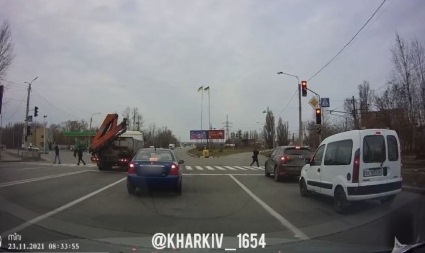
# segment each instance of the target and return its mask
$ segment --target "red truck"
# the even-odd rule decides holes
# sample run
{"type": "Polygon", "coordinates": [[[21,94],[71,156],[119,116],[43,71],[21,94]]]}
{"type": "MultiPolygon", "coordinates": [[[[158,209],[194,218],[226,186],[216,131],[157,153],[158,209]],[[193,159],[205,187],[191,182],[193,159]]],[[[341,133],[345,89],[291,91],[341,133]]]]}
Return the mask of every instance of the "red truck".
{"type": "Polygon", "coordinates": [[[125,118],[121,123],[118,124],[118,114],[108,114],[93,139],[90,146],[90,152],[92,155],[91,160],[97,164],[99,170],[107,170],[111,169],[115,166],[118,166],[122,168],[126,168],[129,162],[140,148],[144,146],[143,134],[138,131],[127,131],[127,123],[125,118]]]}

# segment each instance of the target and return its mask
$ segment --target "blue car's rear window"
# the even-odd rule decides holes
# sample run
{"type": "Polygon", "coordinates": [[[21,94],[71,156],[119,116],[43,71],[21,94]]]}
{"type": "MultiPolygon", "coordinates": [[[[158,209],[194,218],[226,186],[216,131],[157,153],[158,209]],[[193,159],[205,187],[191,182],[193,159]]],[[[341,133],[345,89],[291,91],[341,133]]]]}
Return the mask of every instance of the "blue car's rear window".
{"type": "Polygon", "coordinates": [[[141,150],[143,151],[139,151],[137,155],[135,156],[134,160],[145,161],[173,161],[175,160],[173,155],[170,151],[166,150],[141,150]]]}

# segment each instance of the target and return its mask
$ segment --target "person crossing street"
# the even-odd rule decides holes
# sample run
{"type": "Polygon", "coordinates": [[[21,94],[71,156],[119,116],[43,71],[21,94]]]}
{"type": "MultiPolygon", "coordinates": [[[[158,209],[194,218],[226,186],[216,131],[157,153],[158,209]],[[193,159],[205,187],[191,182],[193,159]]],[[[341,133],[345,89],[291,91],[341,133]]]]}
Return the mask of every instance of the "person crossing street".
{"type": "Polygon", "coordinates": [[[53,163],[55,164],[57,159],[58,159],[58,164],[62,164],[61,163],[59,155],[59,148],[57,144],[56,144],[54,148],[55,150],[55,159],[53,163]]]}
{"type": "Polygon", "coordinates": [[[258,158],[259,152],[257,148],[258,147],[255,147],[253,153],[252,159],[253,159],[251,164],[249,165],[252,166],[256,161],[257,167],[259,167],[259,163],[258,158]]]}
{"type": "Polygon", "coordinates": [[[78,146],[75,150],[74,153],[74,157],[75,157],[77,153],[78,157],[78,161],[77,165],[81,164],[80,163],[80,161],[85,165],[86,165],[85,161],[82,159],[83,155],[83,150],[82,146],[78,146]]]}

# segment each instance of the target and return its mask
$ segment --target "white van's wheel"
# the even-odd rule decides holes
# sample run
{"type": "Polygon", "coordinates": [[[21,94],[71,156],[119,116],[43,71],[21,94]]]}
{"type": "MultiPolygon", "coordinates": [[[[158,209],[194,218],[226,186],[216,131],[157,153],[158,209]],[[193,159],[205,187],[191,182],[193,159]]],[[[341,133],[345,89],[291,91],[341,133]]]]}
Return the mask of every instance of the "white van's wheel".
{"type": "Polygon", "coordinates": [[[338,186],[335,191],[334,196],[334,208],[337,213],[343,213],[346,209],[348,205],[348,202],[344,191],[342,187],[340,186],[338,186]]]}
{"type": "Polygon", "coordinates": [[[309,195],[312,192],[310,191],[309,191],[306,185],[306,183],[303,177],[300,181],[299,185],[300,187],[300,192],[301,196],[305,197],[309,195]]]}

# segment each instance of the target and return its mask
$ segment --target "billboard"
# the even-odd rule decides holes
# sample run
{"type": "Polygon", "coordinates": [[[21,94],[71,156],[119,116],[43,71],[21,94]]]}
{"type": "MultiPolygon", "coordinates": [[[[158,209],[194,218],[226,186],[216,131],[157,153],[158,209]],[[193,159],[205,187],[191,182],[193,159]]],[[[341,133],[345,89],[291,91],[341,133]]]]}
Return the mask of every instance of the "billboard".
{"type": "Polygon", "coordinates": [[[209,139],[225,139],[225,134],[224,130],[211,130],[207,131],[209,132],[209,139]]]}
{"type": "Polygon", "coordinates": [[[190,130],[190,138],[191,140],[202,139],[207,139],[208,137],[208,131],[206,130],[190,130]]]}

